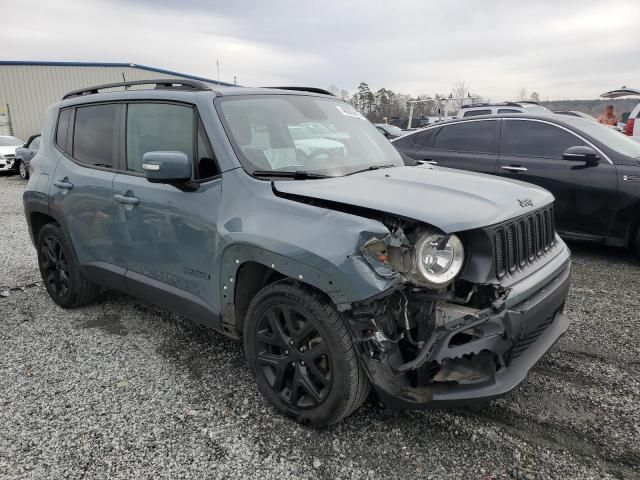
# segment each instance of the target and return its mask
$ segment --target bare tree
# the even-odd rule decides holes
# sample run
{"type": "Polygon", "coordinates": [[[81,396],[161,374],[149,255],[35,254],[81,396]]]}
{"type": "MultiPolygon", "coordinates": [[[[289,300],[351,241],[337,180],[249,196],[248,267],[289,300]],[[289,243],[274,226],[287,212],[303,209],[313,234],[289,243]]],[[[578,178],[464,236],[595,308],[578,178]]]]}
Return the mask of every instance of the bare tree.
{"type": "Polygon", "coordinates": [[[350,99],[350,95],[348,90],[344,89],[341,89],[340,92],[339,96],[342,100],[347,101],[350,99]]]}
{"type": "Polygon", "coordinates": [[[469,94],[469,88],[464,81],[459,81],[454,84],[452,91],[452,99],[455,106],[460,109],[463,104],[465,98],[467,98],[469,94]]]}
{"type": "Polygon", "coordinates": [[[332,84],[328,87],[328,91],[333,95],[337,97],[339,95],[340,91],[340,90],[337,86],[332,84]]]}
{"type": "Polygon", "coordinates": [[[526,88],[525,87],[521,87],[519,91],[518,90],[517,99],[519,101],[523,101],[528,99],[528,93],[526,88]]]}
{"type": "Polygon", "coordinates": [[[537,92],[533,91],[535,92],[532,92],[530,98],[531,100],[539,103],[541,100],[541,95],[537,92]]]}

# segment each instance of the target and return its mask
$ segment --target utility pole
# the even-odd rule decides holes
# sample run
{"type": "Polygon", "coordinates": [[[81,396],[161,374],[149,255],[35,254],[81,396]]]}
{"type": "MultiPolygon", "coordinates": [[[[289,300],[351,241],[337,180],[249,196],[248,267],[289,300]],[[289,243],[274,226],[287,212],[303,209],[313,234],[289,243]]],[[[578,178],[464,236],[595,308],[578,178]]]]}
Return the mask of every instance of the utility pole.
{"type": "Polygon", "coordinates": [[[217,82],[219,86],[220,84],[220,72],[219,65],[219,61],[217,58],[216,62],[217,70],[217,82]]]}
{"type": "Polygon", "coordinates": [[[417,103],[426,103],[432,100],[429,96],[425,99],[421,100],[420,99],[416,100],[412,100],[408,102],[410,105],[409,119],[408,122],[407,129],[411,129],[412,127],[412,122],[414,109],[414,105],[417,103]]]}

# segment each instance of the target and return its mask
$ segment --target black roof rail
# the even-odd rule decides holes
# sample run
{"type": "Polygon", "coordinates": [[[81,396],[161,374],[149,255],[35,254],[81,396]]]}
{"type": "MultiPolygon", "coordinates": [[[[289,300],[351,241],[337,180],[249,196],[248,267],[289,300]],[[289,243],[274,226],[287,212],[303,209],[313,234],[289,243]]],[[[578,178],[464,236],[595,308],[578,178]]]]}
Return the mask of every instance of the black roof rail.
{"type": "Polygon", "coordinates": [[[287,86],[277,86],[275,87],[261,87],[263,88],[267,88],[285,90],[308,92],[314,93],[334,96],[332,93],[324,89],[313,87],[309,87],[287,86]]]}
{"type": "Polygon", "coordinates": [[[154,80],[138,80],[99,85],[76,90],[69,92],[63,96],[62,100],[71,98],[100,93],[100,90],[112,88],[133,86],[142,85],[154,85],[154,89],[173,89],[199,91],[203,91],[212,90],[210,86],[201,81],[188,79],[158,79],[154,80]]]}

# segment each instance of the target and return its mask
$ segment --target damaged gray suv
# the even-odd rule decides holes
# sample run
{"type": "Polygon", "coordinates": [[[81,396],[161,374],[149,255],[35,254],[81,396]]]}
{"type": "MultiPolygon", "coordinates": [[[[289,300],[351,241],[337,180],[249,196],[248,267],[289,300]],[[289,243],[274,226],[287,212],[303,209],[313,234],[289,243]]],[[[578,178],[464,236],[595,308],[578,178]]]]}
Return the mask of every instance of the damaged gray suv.
{"type": "Polygon", "coordinates": [[[195,81],[160,80],[99,86],[70,93],[50,109],[24,197],[25,212],[46,289],[54,301],[65,309],[89,303],[105,288],[117,289],[165,307],[243,341],[247,362],[263,395],[280,411],[306,424],[329,425],[353,413],[374,389],[381,401],[391,409],[415,409],[483,402],[511,391],[569,326],[562,312],[569,286],[570,252],[554,230],[553,196],[539,187],[495,177],[420,164],[402,157],[376,129],[350,105],[316,89],[212,87],[195,81]]]}

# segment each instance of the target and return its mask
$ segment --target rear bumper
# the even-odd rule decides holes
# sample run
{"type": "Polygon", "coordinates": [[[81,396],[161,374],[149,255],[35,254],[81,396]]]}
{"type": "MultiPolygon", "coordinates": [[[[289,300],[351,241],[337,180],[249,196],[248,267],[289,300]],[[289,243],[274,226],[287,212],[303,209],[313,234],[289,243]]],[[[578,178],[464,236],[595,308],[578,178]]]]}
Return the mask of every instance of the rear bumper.
{"type": "Polygon", "coordinates": [[[555,268],[552,277],[524,299],[516,292],[517,304],[508,306],[500,312],[491,313],[479,329],[484,334],[475,340],[460,346],[450,344],[451,335],[445,336],[433,349],[428,361],[444,365],[451,361],[448,379],[454,378],[451,374],[467,378],[461,382],[453,381],[435,382],[423,387],[409,387],[406,381],[406,373],[400,373],[387,365],[364,354],[362,358],[381,401],[390,409],[426,409],[441,406],[460,406],[486,401],[507,394],[524,380],[529,371],[568,329],[570,321],[562,312],[570,284],[570,263],[567,257],[560,269],[555,268]],[[469,370],[473,370],[479,362],[491,358],[502,358],[486,371],[490,374],[477,376],[478,380],[468,381],[469,370]]]}

